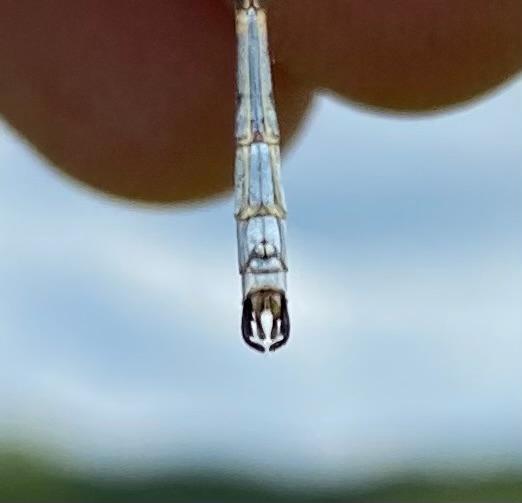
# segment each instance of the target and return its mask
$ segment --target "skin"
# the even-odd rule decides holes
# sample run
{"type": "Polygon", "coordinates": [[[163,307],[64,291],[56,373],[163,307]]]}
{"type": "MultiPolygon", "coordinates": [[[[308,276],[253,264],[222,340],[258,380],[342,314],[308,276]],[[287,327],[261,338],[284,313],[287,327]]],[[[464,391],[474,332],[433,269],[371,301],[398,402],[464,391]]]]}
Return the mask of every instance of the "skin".
{"type": "MultiPolygon", "coordinates": [[[[234,146],[233,142],[235,38],[230,0],[45,0],[0,0],[0,114],[61,172],[74,179],[113,196],[150,203],[180,203],[218,196],[231,188],[234,146]]],[[[283,137],[290,140],[302,122],[315,91],[327,89],[359,105],[389,113],[433,113],[479,97],[517,74],[522,69],[522,1],[514,0],[274,0],[269,5],[269,23],[278,109],[283,137]]]]}

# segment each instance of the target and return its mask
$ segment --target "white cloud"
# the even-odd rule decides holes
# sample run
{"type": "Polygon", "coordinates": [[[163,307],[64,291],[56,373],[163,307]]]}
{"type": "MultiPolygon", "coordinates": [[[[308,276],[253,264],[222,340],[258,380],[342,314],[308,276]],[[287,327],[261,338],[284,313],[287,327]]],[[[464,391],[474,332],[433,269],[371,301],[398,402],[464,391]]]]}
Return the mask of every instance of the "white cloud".
{"type": "MultiPolygon", "coordinates": [[[[455,232],[446,236],[441,225],[434,243],[407,227],[424,224],[425,215],[413,215],[403,234],[393,236],[350,234],[348,240],[339,238],[346,225],[345,215],[332,211],[329,217],[340,232],[294,228],[291,234],[290,305],[293,325],[291,342],[282,352],[266,359],[245,349],[239,335],[239,277],[236,271],[233,223],[228,203],[181,213],[156,213],[96,199],[50,173],[14,139],[4,136],[0,143],[0,249],[0,397],[3,409],[0,419],[0,434],[44,438],[96,464],[160,461],[183,465],[195,459],[220,459],[267,471],[286,469],[298,476],[313,470],[321,476],[336,469],[369,476],[403,463],[430,462],[490,453],[509,453],[520,438],[521,405],[519,399],[521,342],[522,260],[519,253],[519,220],[508,215],[521,209],[515,198],[506,202],[506,212],[490,212],[501,220],[484,221],[482,214],[468,214],[470,226],[487,230],[473,234],[464,220],[455,220],[455,232]],[[18,179],[13,162],[24,174],[18,179]]],[[[520,96],[520,85],[480,106],[443,118],[411,123],[369,117],[323,101],[306,136],[314,145],[303,144],[288,158],[290,184],[305,191],[295,195],[311,202],[293,221],[313,218],[316,207],[351,208],[339,193],[320,192],[315,200],[312,174],[321,155],[336,159],[336,166],[320,167],[332,186],[349,186],[353,174],[371,188],[371,175],[356,167],[343,173],[341,160],[352,142],[386,140],[411,164],[393,167],[379,189],[394,189],[414,180],[411,192],[423,187],[413,169],[427,155],[430,144],[467,147],[466,157],[494,156],[483,141],[493,130],[486,118],[515,126],[522,116],[511,116],[508,104],[520,96]],[[403,133],[422,141],[422,147],[395,143],[403,133]],[[308,173],[302,182],[296,178],[298,168],[308,173]]],[[[451,165],[439,172],[439,187],[462,193],[462,201],[454,199],[448,215],[467,204],[464,175],[455,189],[451,165]]],[[[502,197],[505,186],[488,186],[493,170],[486,162],[477,173],[485,196],[502,197]]],[[[509,131],[502,141],[510,144],[502,154],[514,166],[521,143],[509,131]]],[[[510,185],[522,179],[509,165],[504,171],[510,185]]],[[[376,197],[371,202],[384,214],[383,201],[376,197]]]]}

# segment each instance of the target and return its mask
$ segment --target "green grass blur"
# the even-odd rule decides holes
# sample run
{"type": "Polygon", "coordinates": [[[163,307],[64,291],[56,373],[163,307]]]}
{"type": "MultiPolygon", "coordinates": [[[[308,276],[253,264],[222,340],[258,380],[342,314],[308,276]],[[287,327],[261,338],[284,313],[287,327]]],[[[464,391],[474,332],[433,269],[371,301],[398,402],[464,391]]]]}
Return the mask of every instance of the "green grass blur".
{"type": "Polygon", "coordinates": [[[0,503],[65,502],[69,503],[128,502],[290,502],[359,502],[372,502],[391,503],[395,502],[436,503],[454,502],[479,503],[522,503],[522,473],[513,472],[487,477],[455,478],[450,481],[442,481],[427,474],[421,475],[410,474],[374,485],[357,487],[349,486],[326,490],[315,490],[299,488],[284,490],[267,486],[241,475],[233,476],[230,471],[224,472],[162,475],[154,478],[105,479],[89,477],[63,468],[66,464],[47,461],[42,457],[4,451],[0,456],[0,503]]]}

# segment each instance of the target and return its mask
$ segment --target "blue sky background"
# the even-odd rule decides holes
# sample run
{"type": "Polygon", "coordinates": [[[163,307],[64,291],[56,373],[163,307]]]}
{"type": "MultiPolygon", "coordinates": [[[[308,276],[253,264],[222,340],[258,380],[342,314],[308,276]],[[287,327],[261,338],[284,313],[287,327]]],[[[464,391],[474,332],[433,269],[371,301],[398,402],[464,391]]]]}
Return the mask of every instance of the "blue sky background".
{"type": "Polygon", "coordinates": [[[325,481],[380,477],[397,471],[434,466],[443,471],[482,469],[491,471],[522,464],[522,115],[522,82],[518,81],[481,101],[446,114],[424,118],[395,118],[371,114],[325,96],[317,99],[308,124],[286,156],[284,174],[289,210],[290,309],[293,323],[291,343],[279,353],[266,358],[247,349],[239,334],[240,291],[231,198],[198,207],[163,210],[134,207],[91,193],[56,174],[6,127],[0,131],[0,442],[19,441],[50,448],[96,473],[154,472],[165,467],[236,467],[271,478],[282,471],[292,480],[325,481]]]}

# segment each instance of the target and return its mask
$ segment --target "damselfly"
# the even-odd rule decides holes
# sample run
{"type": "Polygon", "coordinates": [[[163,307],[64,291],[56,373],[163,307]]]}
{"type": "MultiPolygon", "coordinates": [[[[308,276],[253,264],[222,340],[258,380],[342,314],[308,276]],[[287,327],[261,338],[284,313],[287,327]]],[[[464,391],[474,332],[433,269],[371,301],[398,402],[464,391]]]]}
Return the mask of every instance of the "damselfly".
{"type": "Polygon", "coordinates": [[[290,326],[287,304],[287,290],[286,277],[287,269],[285,220],[286,208],[280,178],[280,136],[273,95],[271,64],[268,47],[266,15],[262,0],[236,0],[235,5],[237,41],[237,86],[235,188],[239,267],[242,278],[243,298],[242,333],[245,342],[254,349],[262,352],[276,350],[288,341],[290,326]]]}

